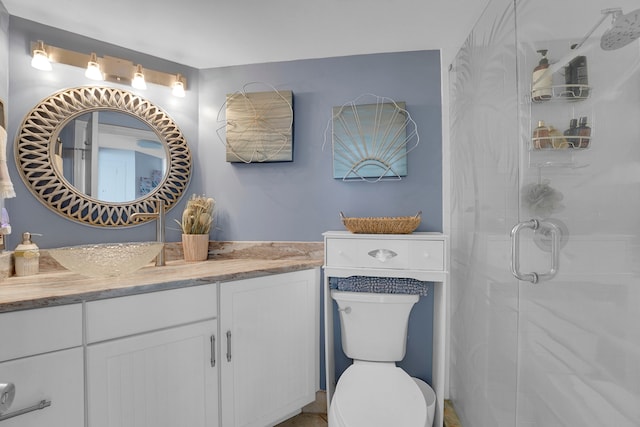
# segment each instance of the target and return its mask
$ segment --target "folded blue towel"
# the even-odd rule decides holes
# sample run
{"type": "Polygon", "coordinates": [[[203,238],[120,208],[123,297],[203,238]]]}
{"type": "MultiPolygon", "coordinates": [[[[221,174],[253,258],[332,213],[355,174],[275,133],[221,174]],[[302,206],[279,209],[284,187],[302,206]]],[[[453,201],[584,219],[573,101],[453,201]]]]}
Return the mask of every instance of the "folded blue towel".
{"type": "Polygon", "coordinates": [[[331,289],[336,289],[340,291],[381,293],[396,294],[413,294],[423,296],[427,296],[430,286],[430,282],[425,282],[410,278],[397,278],[381,277],[359,276],[351,276],[346,278],[334,277],[329,277],[329,284],[331,289]]]}

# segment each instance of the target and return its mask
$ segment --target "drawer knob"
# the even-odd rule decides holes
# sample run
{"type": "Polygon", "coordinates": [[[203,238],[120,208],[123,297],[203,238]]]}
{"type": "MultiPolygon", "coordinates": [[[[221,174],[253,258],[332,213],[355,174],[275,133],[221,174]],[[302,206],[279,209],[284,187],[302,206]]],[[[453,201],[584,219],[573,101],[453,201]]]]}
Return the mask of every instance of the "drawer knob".
{"type": "Polygon", "coordinates": [[[369,252],[368,251],[368,255],[376,259],[381,262],[386,262],[386,261],[395,257],[399,254],[391,250],[387,249],[377,249],[369,252]]]}
{"type": "Polygon", "coordinates": [[[428,252],[424,252],[423,256],[426,258],[429,258],[430,254],[428,252]]]}

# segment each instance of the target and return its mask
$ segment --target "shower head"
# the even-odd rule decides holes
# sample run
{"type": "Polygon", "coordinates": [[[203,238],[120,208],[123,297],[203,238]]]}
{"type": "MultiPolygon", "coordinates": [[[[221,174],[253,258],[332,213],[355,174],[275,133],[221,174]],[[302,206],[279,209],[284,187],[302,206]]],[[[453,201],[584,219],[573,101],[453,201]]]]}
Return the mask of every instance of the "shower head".
{"type": "Polygon", "coordinates": [[[640,8],[627,14],[622,14],[622,12],[613,13],[613,27],[604,32],[601,38],[601,48],[604,50],[614,50],[625,46],[639,38],[640,38],[640,8]]]}

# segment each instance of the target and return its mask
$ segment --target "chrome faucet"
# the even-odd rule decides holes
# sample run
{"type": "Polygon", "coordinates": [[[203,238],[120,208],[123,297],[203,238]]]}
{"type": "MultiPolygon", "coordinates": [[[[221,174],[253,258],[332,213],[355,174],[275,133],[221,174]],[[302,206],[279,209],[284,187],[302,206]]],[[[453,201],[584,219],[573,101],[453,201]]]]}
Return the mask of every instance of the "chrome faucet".
{"type": "Polygon", "coordinates": [[[139,212],[131,214],[130,219],[131,220],[147,218],[156,218],[156,241],[163,243],[163,247],[156,258],[156,266],[165,266],[165,249],[164,245],[165,241],[165,208],[164,203],[161,199],[156,202],[156,212],[151,213],[139,212]]]}

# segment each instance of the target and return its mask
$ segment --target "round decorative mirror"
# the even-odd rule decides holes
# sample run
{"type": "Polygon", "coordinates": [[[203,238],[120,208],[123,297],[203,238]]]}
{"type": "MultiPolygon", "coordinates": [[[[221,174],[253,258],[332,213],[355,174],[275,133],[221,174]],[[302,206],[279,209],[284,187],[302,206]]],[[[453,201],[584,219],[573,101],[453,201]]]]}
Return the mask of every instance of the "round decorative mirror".
{"type": "Polygon", "coordinates": [[[135,212],[153,212],[158,201],[163,202],[166,211],[178,202],[189,182],[191,171],[191,155],[185,139],[178,127],[164,111],[138,95],[120,89],[103,87],[79,87],[59,91],[43,100],[27,114],[16,137],[15,160],[22,179],[33,194],[47,207],[63,217],[94,226],[124,227],[134,225],[129,218],[135,212]]]}

